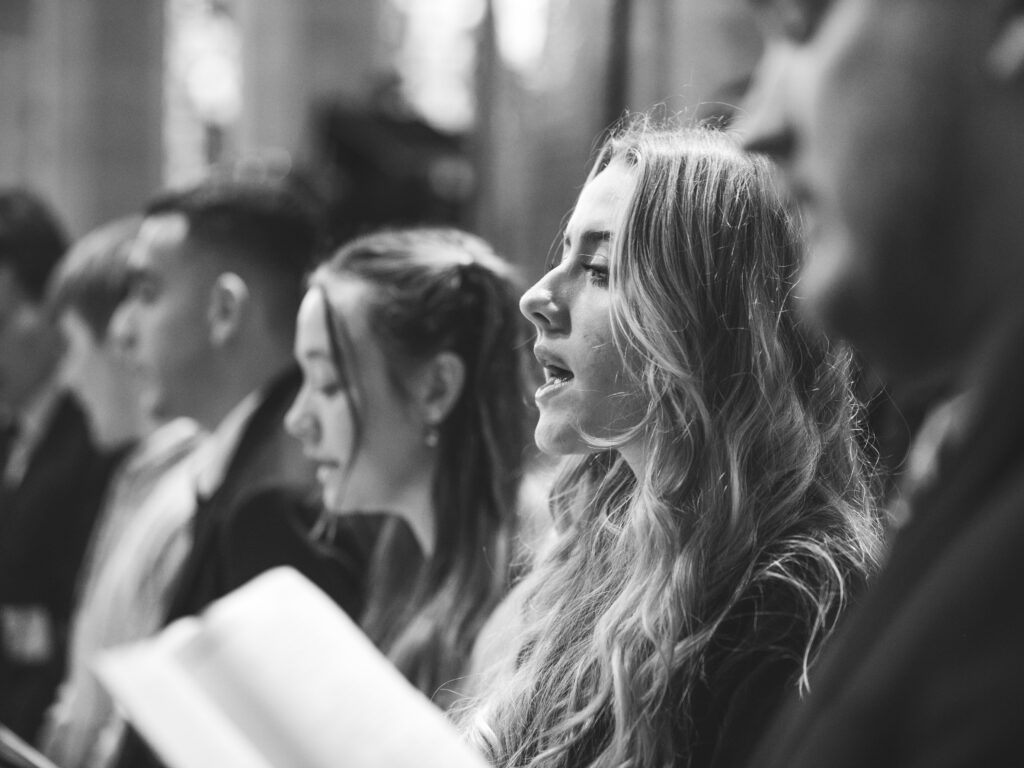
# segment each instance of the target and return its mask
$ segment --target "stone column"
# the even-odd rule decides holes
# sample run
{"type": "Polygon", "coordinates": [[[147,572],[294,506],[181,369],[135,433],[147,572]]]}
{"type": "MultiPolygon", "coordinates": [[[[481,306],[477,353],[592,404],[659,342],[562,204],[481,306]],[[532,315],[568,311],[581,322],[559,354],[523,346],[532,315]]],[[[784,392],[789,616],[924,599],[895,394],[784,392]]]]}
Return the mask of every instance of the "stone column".
{"type": "Polygon", "coordinates": [[[162,3],[153,1],[125,3],[118,0],[4,0],[0,14],[0,165],[0,184],[28,184],[52,201],[73,235],[135,208],[160,186],[163,24],[162,3]]]}

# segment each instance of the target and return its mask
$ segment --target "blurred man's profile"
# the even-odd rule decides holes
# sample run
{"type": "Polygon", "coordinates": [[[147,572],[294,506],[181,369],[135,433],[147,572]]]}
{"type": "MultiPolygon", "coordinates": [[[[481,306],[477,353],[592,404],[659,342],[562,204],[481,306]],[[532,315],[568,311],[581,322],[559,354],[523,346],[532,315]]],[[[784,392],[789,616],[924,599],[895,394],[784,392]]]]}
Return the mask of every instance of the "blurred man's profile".
{"type": "Polygon", "coordinates": [[[827,652],[811,681],[811,694],[782,717],[755,764],[765,766],[951,766],[1008,765],[1007,756],[1023,753],[1024,617],[1016,597],[1024,584],[1024,405],[1019,394],[1024,383],[1024,316],[1019,298],[1024,268],[1024,221],[1017,211],[1024,192],[1024,5],[1000,0],[839,0],[818,3],[754,2],[767,30],[766,50],[749,103],[745,134],[748,148],[777,159],[807,225],[806,261],[799,290],[809,314],[832,334],[853,342],[895,388],[964,393],[932,419],[928,455],[905,490],[909,517],[895,538],[887,566],[827,652]]]}

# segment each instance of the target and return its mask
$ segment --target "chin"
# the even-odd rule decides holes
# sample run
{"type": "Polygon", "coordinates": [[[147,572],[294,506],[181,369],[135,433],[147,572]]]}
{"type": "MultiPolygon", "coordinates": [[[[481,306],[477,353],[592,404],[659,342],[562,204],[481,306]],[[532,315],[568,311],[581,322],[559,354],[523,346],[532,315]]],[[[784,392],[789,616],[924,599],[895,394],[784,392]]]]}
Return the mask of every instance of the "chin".
{"type": "Polygon", "coordinates": [[[576,431],[564,427],[544,425],[543,420],[535,429],[535,442],[539,450],[546,454],[553,456],[564,456],[587,453],[591,450],[585,445],[576,431]]]}
{"type": "Polygon", "coordinates": [[[342,514],[344,510],[340,509],[341,497],[340,489],[332,488],[323,488],[321,498],[325,510],[333,514],[342,514]]]}

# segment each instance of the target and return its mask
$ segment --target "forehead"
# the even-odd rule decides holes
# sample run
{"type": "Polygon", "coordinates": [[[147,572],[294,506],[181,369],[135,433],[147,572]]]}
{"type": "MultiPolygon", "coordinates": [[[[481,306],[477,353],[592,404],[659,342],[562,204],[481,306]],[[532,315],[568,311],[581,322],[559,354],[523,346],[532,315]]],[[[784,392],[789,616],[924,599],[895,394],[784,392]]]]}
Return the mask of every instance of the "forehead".
{"type": "Polygon", "coordinates": [[[329,318],[344,325],[346,335],[357,345],[368,335],[368,325],[366,321],[366,311],[369,294],[369,287],[360,280],[343,278],[332,282],[328,290],[330,297],[330,308],[326,307],[324,289],[318,286],[308,290],[301,304],[297,318],[296,351],[301,357],[330,352],[330,342],[327,326],[329,318]]]}
{"type": "Polygon", "coordinates": [[[616,159],[589,181],[582,190],[567,226],[567,232],[570,236],[591,231],[610,231],[624,211],[627,202],[632,194],[636,184],[636,172],[623,161],[616,159]]]}

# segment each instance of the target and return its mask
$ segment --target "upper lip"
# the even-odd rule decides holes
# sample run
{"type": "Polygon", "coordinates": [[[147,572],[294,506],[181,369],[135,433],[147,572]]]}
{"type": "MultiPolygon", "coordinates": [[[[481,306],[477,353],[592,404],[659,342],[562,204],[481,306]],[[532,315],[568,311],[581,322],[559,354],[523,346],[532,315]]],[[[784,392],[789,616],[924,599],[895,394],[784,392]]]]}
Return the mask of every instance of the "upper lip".
{"type": "Polygon", "coordinates": [[[543,367],[547,368],[552,367],[560,369],[572,374],[572,370],[566,363],[563,358],[554,353],[547,347],[542,344],[536,344],[534,347],[534,356],[543,367]]]}
{"type": "Polygon", "coordinates": [[[807,180],[793,171],[780,171],[780,177],[781,183],[786,195],[791,203],[801,206],[808,205],[814,198],[813,190],[807,180]]]}
{"type": "Polygon", "coordinates": [[[318,467],[324,466],[322,467],[332,468],[340,466],[340,462],[332,458],[321,456],[307,454],[307,459],[318,467]]]}

